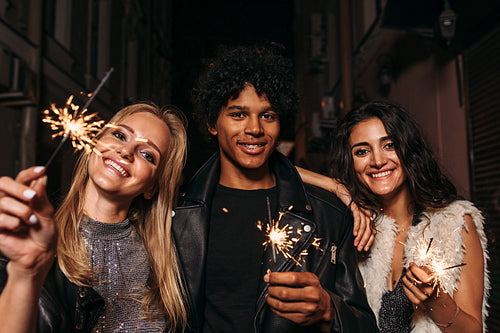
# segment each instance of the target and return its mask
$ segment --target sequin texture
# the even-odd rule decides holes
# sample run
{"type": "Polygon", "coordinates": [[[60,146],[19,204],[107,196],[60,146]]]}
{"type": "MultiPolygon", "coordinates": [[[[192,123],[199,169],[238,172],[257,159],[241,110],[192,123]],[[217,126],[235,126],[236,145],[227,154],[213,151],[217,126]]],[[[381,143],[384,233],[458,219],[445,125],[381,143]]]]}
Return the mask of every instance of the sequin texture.
{"type": "Polygon", "coordinates": [[[84,218],[80,227],[80,231],[88,252],[90,264],[94,271],[96,282],[93,288],[105,299],[106,307],[93,331],[97,333],[118,332],[162,332],[160,328],[165,326],[164,320],[154,321],[154,325],[146,319],[142,307],[141,301],[145,291],[150,272],[150,266],[146,251],[140,237],[135,230],[132,223],[127,219],[120,223],[102,223],[88,218],[84,218]]]}
{"type": "Polygon", "coordinates": [[[381,333],[410,333],[411,329],[411,317],[413,313],[413,305],[404,292],[402,278],[406,273],[406,269],[404,269],[396,286],[393,291],[388,291],[383,295],[381,307],[379,313],[379,327],[381,333]]]}

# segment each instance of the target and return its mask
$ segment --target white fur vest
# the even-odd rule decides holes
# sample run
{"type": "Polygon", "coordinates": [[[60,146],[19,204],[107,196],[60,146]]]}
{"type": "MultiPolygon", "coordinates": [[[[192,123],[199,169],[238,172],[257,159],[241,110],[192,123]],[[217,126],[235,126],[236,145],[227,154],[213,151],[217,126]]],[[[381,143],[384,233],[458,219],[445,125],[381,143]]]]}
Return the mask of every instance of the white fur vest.
{"type": "MultiPolygon", "coordinates": [[[[484,231],[484,219],[478,209],[469,201],[462,200],[454,202],[445,208],[429,213],[425,213],[420,222],[415,226],[410,227],[405,245],[404,266],[408,267],[410,261],[420,265],[428,263],[418,251],[426,252],[431,238],[433,239],[430,249],[427,253],[439,258],[448,267],[462,263],[465,251],[462,235],[462,229],[466,227],[464,215],[470,215],[476,227],[483,250],[485,271],[484,276],[484,292],[482,313],[483,317],[483,332],[486,332],[485,321],[487,314],[487,300],[490,288],[489,276],[487,268],[488,255],[487,250],[487,241],[484,231]]],[[[398,230],[395,221],[387,216],[382,216],[377,225],[377,233],[368,258],[358,263],[364,279],[368,301],[378,320],[379,311],[381,307],[382,295],[388,291],[388,279],[390,273],[396,234],[398,230]]],[[[421,311],[417,310],[412,317],[412,333],[442,333],[429,316],[424,315],[421,311]]],[[[447,269],[440,277],[440,281],[448,293],[452,296],[457,287],[461,272],[461,268],[447,269]]]]}

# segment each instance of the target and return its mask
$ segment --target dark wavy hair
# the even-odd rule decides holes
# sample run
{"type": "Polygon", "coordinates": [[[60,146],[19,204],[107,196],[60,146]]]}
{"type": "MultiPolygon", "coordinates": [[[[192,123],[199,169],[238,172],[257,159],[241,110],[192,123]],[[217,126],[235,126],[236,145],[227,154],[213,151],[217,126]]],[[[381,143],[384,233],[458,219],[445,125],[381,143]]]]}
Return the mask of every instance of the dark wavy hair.
{"type": "Polygon", "coordinates": [[[380,199],[369,190],[356,176],[349,138],[354,127],[359,123],[372,118],[377,118],[381,120],[389,137],[393,140],[398,158],[400,159],[403,170],[406,175],[414,212],[418,213],[428,208],[443,208],[458,198],[456,188],[441,170],[429,146],[425,141],[416,122],[402,107],[386,102],[371,102],[350,111],[338,125],[333,137],[330,170],[331,175],[345,185],[352,196],[353,201],[376,212],[383,207],[380,199]]]}
{"type": "Polygon", "coordinates": [[[253,85],[259,97],[265,95],[279,116],[282,127],[292,119],[298,104],[299,100],[295,87],[291,61],[283,56],[284,47],[274,43],[267,43],[232,47],[234,48],[224,47],[219,50],[219,54],[210,62],[207,69],[200,77],[192,93],[194,109],[194,118],[203,124],[214,128],[221,109],[226,106],[230,99],[236,99],[247,84],[253,85]]]}

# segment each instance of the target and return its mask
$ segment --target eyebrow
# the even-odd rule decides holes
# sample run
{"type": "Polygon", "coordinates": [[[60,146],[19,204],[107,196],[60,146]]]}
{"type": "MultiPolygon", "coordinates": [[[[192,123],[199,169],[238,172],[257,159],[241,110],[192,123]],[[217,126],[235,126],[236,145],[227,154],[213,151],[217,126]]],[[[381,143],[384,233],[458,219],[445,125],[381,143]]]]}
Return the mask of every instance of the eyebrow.
{"type": "MultiPolygon", "coordinates": [[[[245,106],[237,105],[232,105],[226,108],[227,111],[237,110],[241,111],[245,111],[249,110],[249,107],[245,106]]],[[[266,112],[272,111],[277,113],[272,106],[270,106],[265,108],[264,107],[263,111],[266,112]]]]}
{"type": "MultiPolygon", "coordinates": [[[[359,146],[369,146],[369,143],[367,142],[361,142],[354,144],[351,148],[351,149],[359,146]]],[[[391,139],[391,137],[389,136],[384,136],[379,139],[379,142],[381,142],[391,139]]]]}
{"type": "MultiPolygon", "coordinates": [[[[141,138],[137,138],[137,136],[135,140],[146,143],[156,150],[157,150],[161,157],[161,152],[159,148],[151,141],[147,139],[141,138]]],[[[126,129],[133,134],[135,134],[135,132],[132,128],[127,125],[123,124],[121,124],[117,125],[126,129]]]]}

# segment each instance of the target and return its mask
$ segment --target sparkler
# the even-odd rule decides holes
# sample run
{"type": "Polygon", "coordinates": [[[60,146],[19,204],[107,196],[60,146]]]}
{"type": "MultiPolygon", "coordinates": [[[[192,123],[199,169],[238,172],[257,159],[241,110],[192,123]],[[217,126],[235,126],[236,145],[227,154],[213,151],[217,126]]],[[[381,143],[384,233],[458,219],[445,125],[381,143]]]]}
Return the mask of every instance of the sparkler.
{"type": "Polygon", "coordinates": [[[446,273],[448,270],[461,267],[467,264],[463,263],[452,265],[450,265],[451,259],[446,257],[446,255],[439,246],[432,246],[434,238],[430,238],[429,243],[424,239],[418,240],[415,250],[416,252],[416,264],[420,266],[428,266],[431,270],[431,276],[433,279],[433,286],[434,288],[443,283],[443,280],[450,278],[446,273]]]}
{"type": "MultiPolygon", "coordinates": [[[[292,257],[289,251],[298,240],[299,239],[294,238],[290,238],[290,236],[293,232],[292,228],[287,224],[281,228],[279,226],[282,216],[287,212],[279,212],[279,217],[277,221],[270,219],[266,227],[265,235],[267,239],[262,245],[266,248],[270,245],[272,247],[273,259],[276,263],[276,251],[280,252],[286,258],[292,258],[292,257]]],[[[262,231],[262,225],[259,220],[257,227],[262,231]]],[[[267,213],[270,214],[270,211],[267,213]]]]}
{"type": "Polygon", "coordinates": [[[58,108],[52,103],[50,109],[42,111],[45,116],[42,121],[49,124],[52,130],[57,132],[52,135],[52,138],[59,136],[63,137],[59,144],[46,163],[44,168],[48,167],[66,140],[71,137],[73,147],[77,150],[86,149],[84,150],[91,151],[95,145],[93,138],[105,121],[99,120],[96,113],[90,114],[86,114],[88,107],[109,77],[114,70],[112,67],[103,78],[83,107],[81,113],[78,106],[72,103],[73,94],[68,99],[64,108],[58,108]],[[54,115],[49,114],[53,111],[54,115]]]}
{"type": "MultiPolygon", "coordinates": [[[[276,233],[274,229],[271,235],[270,233],[270,239],[275,241],[276,243],[280,238],[281,240],[284,236],[288,237],[288,235],[286,235],[286,232],[283,236],[281,232],[276,233]]],[[[266,202],[267,206],[268,218],[269,223],[271,223],[272,219],[270,203],[270,200],[268,196],[266,196],[266,202]]],[[[275,247],[273,242],[272,246],[272,250],[273,262],[276,262],[276,252],[275,247]]]]}
{"type": "MultiPolygon", "coordinates": [[[[281,220],[284,215],[294,207],[290,206],[287,211],[280,211],[279,216],[277,221],[274,221],[271,216],[269,198],[266,198],[268,211],[269,223],[267,224],[265,232],[266,240],[262,245],[267,249],[267,246],[271,246],[273,261],[276,262],[276,253],[281,253],[286,258],[292,259],[297,265],[301,266],[301,261],[303,257],[308,255],[307,249],[303,250],[296,259],[290,252],[296,243],[301,239],[302,235],[303,229],[299,228],[295,230],[297,236],[293,238],[294,228],[287,224],[282,227],[280,225],[281,220]]],[[[314,237],[311,246],[322,251],[320,247],[320,238],[314,237]]],[[[260,221],[256,224],[259,230],[263,230],[262,224],[260,221]]]]}

